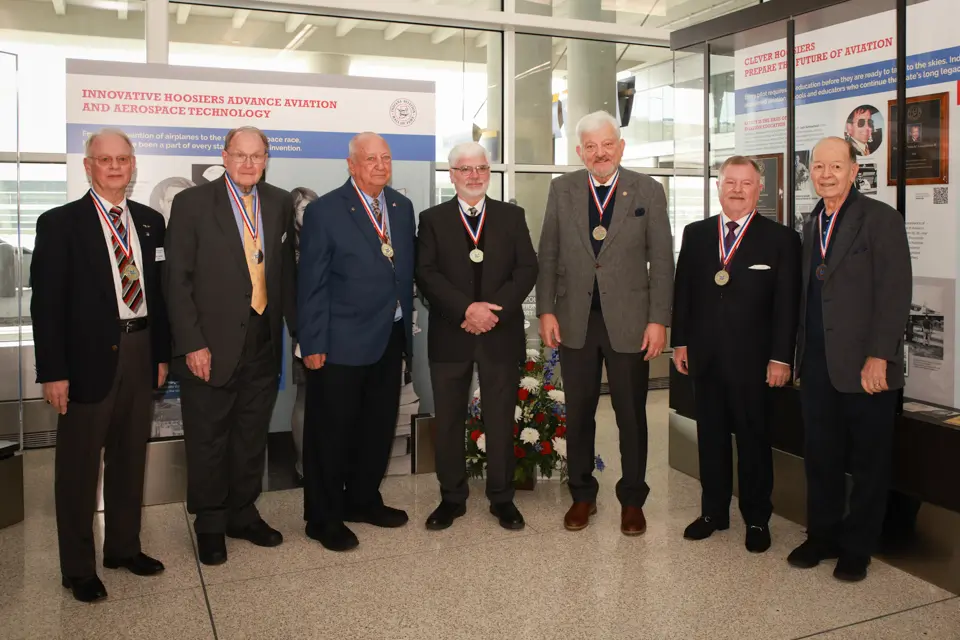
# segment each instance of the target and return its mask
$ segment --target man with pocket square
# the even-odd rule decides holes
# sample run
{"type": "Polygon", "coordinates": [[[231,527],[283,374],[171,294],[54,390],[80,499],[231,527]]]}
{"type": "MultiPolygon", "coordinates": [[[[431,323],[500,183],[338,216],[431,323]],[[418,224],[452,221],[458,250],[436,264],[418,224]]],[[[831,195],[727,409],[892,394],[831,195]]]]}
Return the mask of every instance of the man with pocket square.
{"type": "Polygon", "coordinates": [[[800,241],[793,229],[761,216],[756,209],[761,187],[760,169],[754,160],[743,156],[733,156],[720,165],[718,185],[722,213],[686,226],[676,271],[672,328],[673,359],[678,372],[692,376],[696,410],[700,475],[702,490],[701,514],[684,532],[685,539],[700,540],[729,527],[729,509],[732,496],[732,433],[736,436],[738,457],[739,507],[747,527],[745,547],[756,554],[769,550],[771,540],[768,524],[772,511],[773,468],[770,435],[771,388],[783,387],[790,379],[795,345],[800,289],[800,241]]]}
{"type": "Polygon", "coordinates": [[[585,528],[595,510],[599,484],[594,476],[596,419],[603,365],[606,370],[620,437],[622,476],[615,490],[621,506],[621,532],[629,536],[642,534],[647,527],[642,508],[650,490],[645,481],[647,450],[646,401],[650,361],[661,353],[666,341],[666,326],[669,321],[673,279],[673,246],[664,190],[653,178],[619,167],[624,148],[618,120],[602,110],[585,116],[577,125],[578,153],[587,168],[552,180],[538,251],[539,271],[536,292],[541,339],[551,348],[559,348],[567,402],[568,483],[574,501],[564,519],[564,527],[573,531],[585,528]]]}

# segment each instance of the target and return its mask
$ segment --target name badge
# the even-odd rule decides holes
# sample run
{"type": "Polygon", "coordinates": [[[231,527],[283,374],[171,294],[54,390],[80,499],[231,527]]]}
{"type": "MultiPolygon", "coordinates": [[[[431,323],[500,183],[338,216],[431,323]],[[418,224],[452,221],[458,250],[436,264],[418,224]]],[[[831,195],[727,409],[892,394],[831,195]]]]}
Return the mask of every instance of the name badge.
{"type": "Polygon", "coordinates": [[[155,261],[164,261],[165,259],[165,251],[163,247],[158,247],[157,249],[156,247],[155,261]]]}

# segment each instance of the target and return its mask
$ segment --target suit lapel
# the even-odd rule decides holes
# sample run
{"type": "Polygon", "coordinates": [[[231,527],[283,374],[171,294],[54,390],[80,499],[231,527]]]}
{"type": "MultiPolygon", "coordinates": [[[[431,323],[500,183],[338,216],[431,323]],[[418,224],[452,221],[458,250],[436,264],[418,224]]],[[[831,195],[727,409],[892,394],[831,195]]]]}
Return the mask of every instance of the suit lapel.
{"type": "MultiPolygon", "coordinates": [[[[344,199],[349,216],[358,227],[367,244],[383,262],[389,265],[389,261],[381,252],[381,241],[366,211],[362,202],[349,178],[347,182],[341,189],[341,194],[344,199]]],[[[386,207],[391,208],[389,201],[386,207]]]]}
{"type": "Polygon", "coordinates": [[[839,226],[834,232],[835,236],[832,241],[825,280],[830,280],[839,265],[848,254],[863,223],[864,214],[860,199],[856,198],[843,214],[843,219],[836,222],[839,226]]]}
{"type": "Polygon", "coordinates": [[[261,231],[261,242],[265,252],[265,276],[268,283],[270,280],[270,276],[278,263],[281,244],[275,241],[280,239],[280,231],[279,224],[282,216],[279,207],[279,202],[273,198],[269,191],[258,187],[260,198],[263,229],[261,231]]]}
{"type": "Polygon", "coordinates": [[[243,242],[229,198],[225,178],[222,177],[215,182],[214,197],[214,215],[225,236],[227,250],[233,257],[243,272],[249,276],[249,269],[244,253],[243,242]]]}
{"type": "Polygon", "coordinates": [[[591,178],[588,170],[577,171],[577,176],[582,175],[582,179],[578,179],[572,187],[569,194],[572,205],[570,209],[574,219],[574,223],[583,245],[592,260],[595,258],[590,236],[589,198],[591,198],[588,182],[591,178]],[[587,205],[586,211],[579,207],[587,205]]]}
{"type": "Polygon", "coordinates": [[[94,280],[100,287],[102,292],[110,298],[116,298],[115,284],[113,278],[112,269],[117,268],[115,263],[111,261],[109,247],[106,242],[99,215],[92,199],[92,195],[88,193],[83,200],[82,221],[78,226],[85,241],[80,244],[89,248],[88,255],[92,270],[95,275],[94,280]]]}
{"type": "Polygon", "coordinates": [[[145,224],[140,212],[132,207],[130,207],[130,218],[135,228],[140,247],[140,263],[141,271],[145,272],[152,267],[156,257],[156,253],[154,248],[153,235],[154,230],[150,226],[145,224]]]}
{"type": "Polygon", "coordinates": [[[633,175],[625,172],[621,169],[619,180],[616,186],[618,192],[615,197],[614,204],[613,217],[609,224],[607,236],[603,242],[601,249],[597,257],[601,256],[618,234],[623,227],[625,218],[629,215],[632,215],[629,209],[629,202],[630,194],[640,187],[635,180],[633,175]]]}

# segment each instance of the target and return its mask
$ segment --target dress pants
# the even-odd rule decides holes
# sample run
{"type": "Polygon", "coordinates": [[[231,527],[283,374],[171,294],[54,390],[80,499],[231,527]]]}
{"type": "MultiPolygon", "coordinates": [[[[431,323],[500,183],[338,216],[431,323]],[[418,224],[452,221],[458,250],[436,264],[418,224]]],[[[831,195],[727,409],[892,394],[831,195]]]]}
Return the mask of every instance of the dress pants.
{"type": "Polygon", "coordinates": [[[831,384],[824,353],[809,352],[804,354],[801,370],[801,395],[805,427],[805,464],[808,494],[808,531],[810,536],[838,543],[845,552],[868,555],[876,551],[884,519],[890,479],[893,433],[897,400],[897,391],[883,392],[872,396],[865,393],[841,393],[831,384]],[[847,499],[845,471],[849,467],[854,484],[849,499],[849,510],[845,517],[847,499]]]}
{"type": "Polygon", "coordinates": [[[305,411],[304,452],[304,520],[320,527],[335,526],[344,521],[346,515],[361,514],[384,504],[379,488],[387,469],[396,429],[402,382],[402,366],[405,337],[404,321],[397,321],[393,325],[389,342],[380,360],[370,365],[354,366],[327,363],[321,369],[308,371],[308,386],[305,411]]]}
{"type": "Polygon", "coordinates": [[[188,469],[187,510],[196,516],[194,527],[198,534],[222,534],[228,529],[242,529],[258,521],[260,516],[255,504],[261,492],[265,461],[266,444],[270,420],[278,392],[278,365],[271,337],[268,317],[250,313],[244,345],[235,373],[225,386],[214,387],[192,376],[181,382],[181,398],[188,469]]]}
{"type": "Polygon", "coordinates": [[[111,558],[128,558],[140,553],[141,510],[147,442],[150,436],[153,409],[152,394],[153,379],[150,330],[121,334],[116,371],[111,389],[102,401],[94,403],[69,402],[66,415],[59,415],[55,460],[55,501],[61,571],[64,576],[74,578],[93,576],[96,572],[93,527],[102,448],[104,452],[103,496],[104,500],[104,555],[111,558]]]}
{"type": "Polygon", "coordinates": [[[474,363],[478,366],[487,458],[486,481],[486,495],[492,504],[511,502],[514,497],[513,476],[516,464],[513,442],[514,417],[520,376],[519,361],[491,358],[478,339],[473,362],[429,362],[436,415],[435,463],[443,501],[464,504],[469,492],[465,461],[465,423],[474,363]]]}
{"type": "Polygon", "coordinates": [[[702,489],[702,514],[720,522],[728,522],[733,488],[732,451],[731,435],[736,434],[738,461],[739,507],[746,525],[760,526],[768,524],[772,511],[771,497],[774,479],[769,424],[771,391],[765,382],[765,369],[747,374],[722,371],[720,366],[712,366],[693,379],[697,426],[700,478],[702,489]]]}
{"type": "Polygon", "coordinates": [[[574,502],[595,502],[599,485],[593,474],[595,459],[596,412],[599,399],[603,364],[606,364],[609,388],[619,431],[622,476],[616,486],[616,496],[623,506],[642,507],[649,493],[649,488],[645,481],[648,441],[646,406],[649,377],[649,362],[645,361],[643,353],[618,353],[612,349],[601,311],[591,310],[584,348],[574,349],[560,345],[560,359],[567,404],[567,422],[568,482],[574,502]]]}

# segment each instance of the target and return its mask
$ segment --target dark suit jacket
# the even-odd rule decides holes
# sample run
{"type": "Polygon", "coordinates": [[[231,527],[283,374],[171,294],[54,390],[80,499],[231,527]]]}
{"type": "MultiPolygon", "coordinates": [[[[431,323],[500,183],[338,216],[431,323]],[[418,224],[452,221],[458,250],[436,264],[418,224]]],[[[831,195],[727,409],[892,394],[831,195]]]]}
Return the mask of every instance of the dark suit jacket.
{"type": "Polygon", "coordinates": [[[355,366],[369,365],[378,361],[385,352],[393,327],[397,301],[401,304],[406,337],[406,355],[412,354],[413,281],[415,258],[415,225],[412,201],[388,186],[384,189],[394,256],[393,263],[381,253],[381,242],[350,180],[342,186],[324,195],[307,207],[300,235],[298,305],[299,321],[298,338],[303,356],[326,354],[328,363],[355,366]]]}
{"type": "MultiPolygon", "coordinates": [[[[174,371],[181,377],[193,377],[185,363],[185,354],[209,347],[212,355],[210,385],[217,387],[227,384],[235,371],[245,343],[246,325],[249,321],[252,285],[243,248],[243,241],[230,203],[225,177],[185,190],[174,197],[166,241],[166,275],[167,297],[173,337],[174,371]]],[[[261,181],[257,186],[260,196],[267,296],[267,312],[277,363],[281,363],[281,335],[284,317],[290,329],[296,328],[294,238],[294,211],[290,193],[261,181]]]]}
{"type": "MultiPolygon", "coordinates": [[[[30,277],[32,292],[31,307],[38,383],[69,380],[69,399],[83,403],[94,403],[105,399],[113,383],[118,359],[120,335],[118,306],[112,270],[117,268],[111,260],[95,205],[90,194],[39,216],[30,277]]],[[[150,208],[127,199],[129,213],[140,243],[141,260],[138,266],[143,275],[145,300],[150,324],[154,387],[157,381],[157,364],[170,362],[170,336],[165,302],[162,293],[161,272],[156,261],[156,249],[164,244],[164,220],[161,214],[150,208]]]]}
{"type": "MultiPolygon", "coordinates": [[[[887,360],[887,383],[890,389],[903,388],[903,338],[909,315],[912,291],[912,265],[903,217],[899,212],[886,204],[852,191],[843,209],[843,217],[834,233],[826,277],[822,290],[823,321],[829,376],[834,387],[843,393],[863,393],[860,374],[868,356],[887,360]]],[[[819,234],[817,220],[824,204],[821,199],[804,228],[803,255],[803,279],[797,354],[797,371],[801,371],[804,348],[806,309],[813,255],[819,234]]]]}
{"type": "Polygon", "coordinates": [[[470,261],[466,234],[461,220],[457,197],[426,210],[420,214],[418,241],[417,284],[429,303],[428,358],[433,361],[460,362],[474,360],[478,340],[493,359],[519,361],[525,358],[525,335],[522,303],[535,285],[537,276],[537,260],[522,208],[487,198],[483,237],[484,259],[482,263],[481,301],[499,305],[504,309],[496,314],[501,319],[491,332],[476,337],[461,328],[467,307],[475,301],[474,264],[470,261]]]}
{"type": "Polygon", "coordinates": [[[687,346],[688,364],[691,376],[704,375],[712,368],[762,383],[765,379],[767,363],[772,360],[792,365],[794,357],[800,290],[800,238],[794,230],[756,214],[730,264],[730,281],[723,288],[715,283],[714,276],[720,268],[718,215],[685,227],[676,273],[671,339],[673,346],[687,346]]]}

